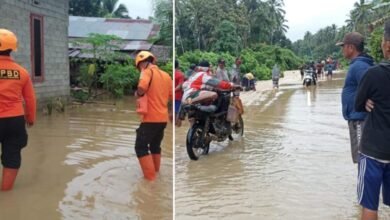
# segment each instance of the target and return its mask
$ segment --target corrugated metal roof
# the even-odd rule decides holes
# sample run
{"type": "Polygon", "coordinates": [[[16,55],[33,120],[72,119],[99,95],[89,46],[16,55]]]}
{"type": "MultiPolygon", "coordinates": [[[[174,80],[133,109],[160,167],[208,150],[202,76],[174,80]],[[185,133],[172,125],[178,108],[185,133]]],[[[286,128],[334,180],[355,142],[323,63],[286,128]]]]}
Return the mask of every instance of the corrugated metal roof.
{"type": "MultiPolygon", "coordinates": [[[[71,58],[78,58],[91,59],[95,56],[90,52],[83,52],[82,50],[78,49],[69,49],[68,52],[68,56],[71,58]]],[[[131,58],[131,54],[127,53],[117,53],[117,59],[127,59],[131,58]]]]}
{"type": "MultiPolygon", "coordinates": [[[[112,42],[110,42],[118,48],[113,48],[113,50],[129,51],[146,50],[150,50],[153,45],[147,41],[135,41],[123,40],[125,41],[112,42]]],[[[92,49],[92,46],[83,42],[73,43],[73,41],[79,39],[79,38],[70,38],[69,37],[70,41],[68,44],[68,48],[73,49],[92,49]]]]}
{"type": "Polygon", "coordinates": [[[90,17],[69,16],[69,37],[87,37],[89,33],[108,34],[115,35],[125,40],[142,40],[146,41],[149,37],[153,36],[157,33],[156,28],[159,29],[158,26],[146,20],[119,19],[94,18],[90,17]]]}
{"type": "Polygon", "coordinates": [[[126,45],[121,48],[121,50],[150,50],[152,46],[152,44],[146,41],[131,41],[126,44],[126,45]]]}

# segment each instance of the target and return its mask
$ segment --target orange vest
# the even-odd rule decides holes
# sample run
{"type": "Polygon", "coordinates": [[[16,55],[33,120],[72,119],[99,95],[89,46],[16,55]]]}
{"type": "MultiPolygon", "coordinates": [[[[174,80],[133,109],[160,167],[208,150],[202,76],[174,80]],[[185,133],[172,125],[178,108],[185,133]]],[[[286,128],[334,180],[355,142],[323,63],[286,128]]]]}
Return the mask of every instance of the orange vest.
{"type": "Polygon", "coordinates": [[[165,72],[161,70],[156,66],[150,64],[146,69],[142,71],[140,79],[138,85],[138,87],[145,91],[148,97],[148,112],[142,116],[142,122],[150,122],[155,123],[168,122],[169,118],[168,113],[168,104],[171,99],[172,101],[173,93],[173,89],[172,80],[170,76],[165,72]]]}
{"type": "Polygon", "coordinates": [[[25,115],[26,121],[30,123],[34,123],[36,118],[36,100],[33,86],[29,75],[27,71],[22,67],[13,61],[12,57],[6,56],[0,56],[0,118],[6,118],[20,116],[25,115]],[[23,105],[25,101],[25,111],[23,105]]]}

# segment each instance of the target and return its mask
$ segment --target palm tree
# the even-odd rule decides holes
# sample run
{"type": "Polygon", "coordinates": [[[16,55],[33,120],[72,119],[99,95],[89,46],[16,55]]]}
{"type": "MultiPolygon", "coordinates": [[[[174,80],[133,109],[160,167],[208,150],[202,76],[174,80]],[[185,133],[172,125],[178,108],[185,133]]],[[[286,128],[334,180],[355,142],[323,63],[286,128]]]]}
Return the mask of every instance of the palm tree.
{"type": "Polygon", "coordinates": [[[367,27],[369,17],[372,11],[372,4],[370,3],[366,3],[365,0],[360,0],[360,3],[356,2],[354,5],[354,9],[350,12],[350,17],[349,24],[353,24],[352,29],[353,31],[357,31],[361,33],[365,36],[366,36],[366,25],[367,27]]]}
{"type": "Polygon", "coordinates": [[[129,12],[127,8],[124,4],[119,4],[118,6],[118,0],[103,0],[102,5],[103,12],[105,17],[127,18],[129,18],[129,12]]]}

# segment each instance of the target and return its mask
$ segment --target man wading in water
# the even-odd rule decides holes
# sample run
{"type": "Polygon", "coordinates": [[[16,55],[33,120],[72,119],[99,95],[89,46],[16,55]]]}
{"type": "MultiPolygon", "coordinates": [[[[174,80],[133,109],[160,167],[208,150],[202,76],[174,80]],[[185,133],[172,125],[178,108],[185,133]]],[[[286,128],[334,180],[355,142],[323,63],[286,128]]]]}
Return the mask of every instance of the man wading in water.
{"type": "Polygon", "coordinates": [[[4,29],[0,29],[0,133],[1,155],[1,159],[3,167],[2,183],[1,190],[4,191],[12,190],[14,182],[21,164],[21,149],[26,146],[28,138],[25,126],[33,126],[36,115],[36,102],[35,95],[32,83],[28,73],[25,69],[16,63],[10,56],[11,52],[17,50],[17,39],[14,33],[4,29]],[[23,105],[25,102],[25,108],[23,105]]]}
{"type": "Polygon", "coordinates": [[[135,150],[145,178],[151,181],[156,178],[156,172],[159,172],[161,156],[161,147],[160,147],[164,134],[164,130],[169,119],[168,104],[173,98],[172,80],[168,74],[157,67],[155,56],[151,53],[146,51],[142,51],[136,55],[136,67],[140,70],[141,74],[137,90],[135,94],[138,98],[147,95],[147,112],[142,115],[141,123],[136,132],[137,133],[136,137],[135,150]]]}

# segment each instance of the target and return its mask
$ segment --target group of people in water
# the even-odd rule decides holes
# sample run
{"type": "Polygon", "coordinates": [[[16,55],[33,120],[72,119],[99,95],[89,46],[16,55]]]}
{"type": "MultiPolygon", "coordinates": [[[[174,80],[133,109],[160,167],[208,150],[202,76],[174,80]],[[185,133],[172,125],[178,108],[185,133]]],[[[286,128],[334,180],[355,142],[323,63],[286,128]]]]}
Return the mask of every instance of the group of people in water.
{"type": "Polygon", "coordinates": [[[328,79],[332,79],[333,73],[333,71],[340,68],[340,64],[337,60],[333,60],[330,56],[325,60],[320,60],[316,62],[312,61],[305,64],[303,64],[299,67],[300,71],[301,79],[305,78],[304,77],[304,72],[309,69],[313,72],[313,76],[314,80],[321,79],[325,78],[325,73],[328,79]]]}

